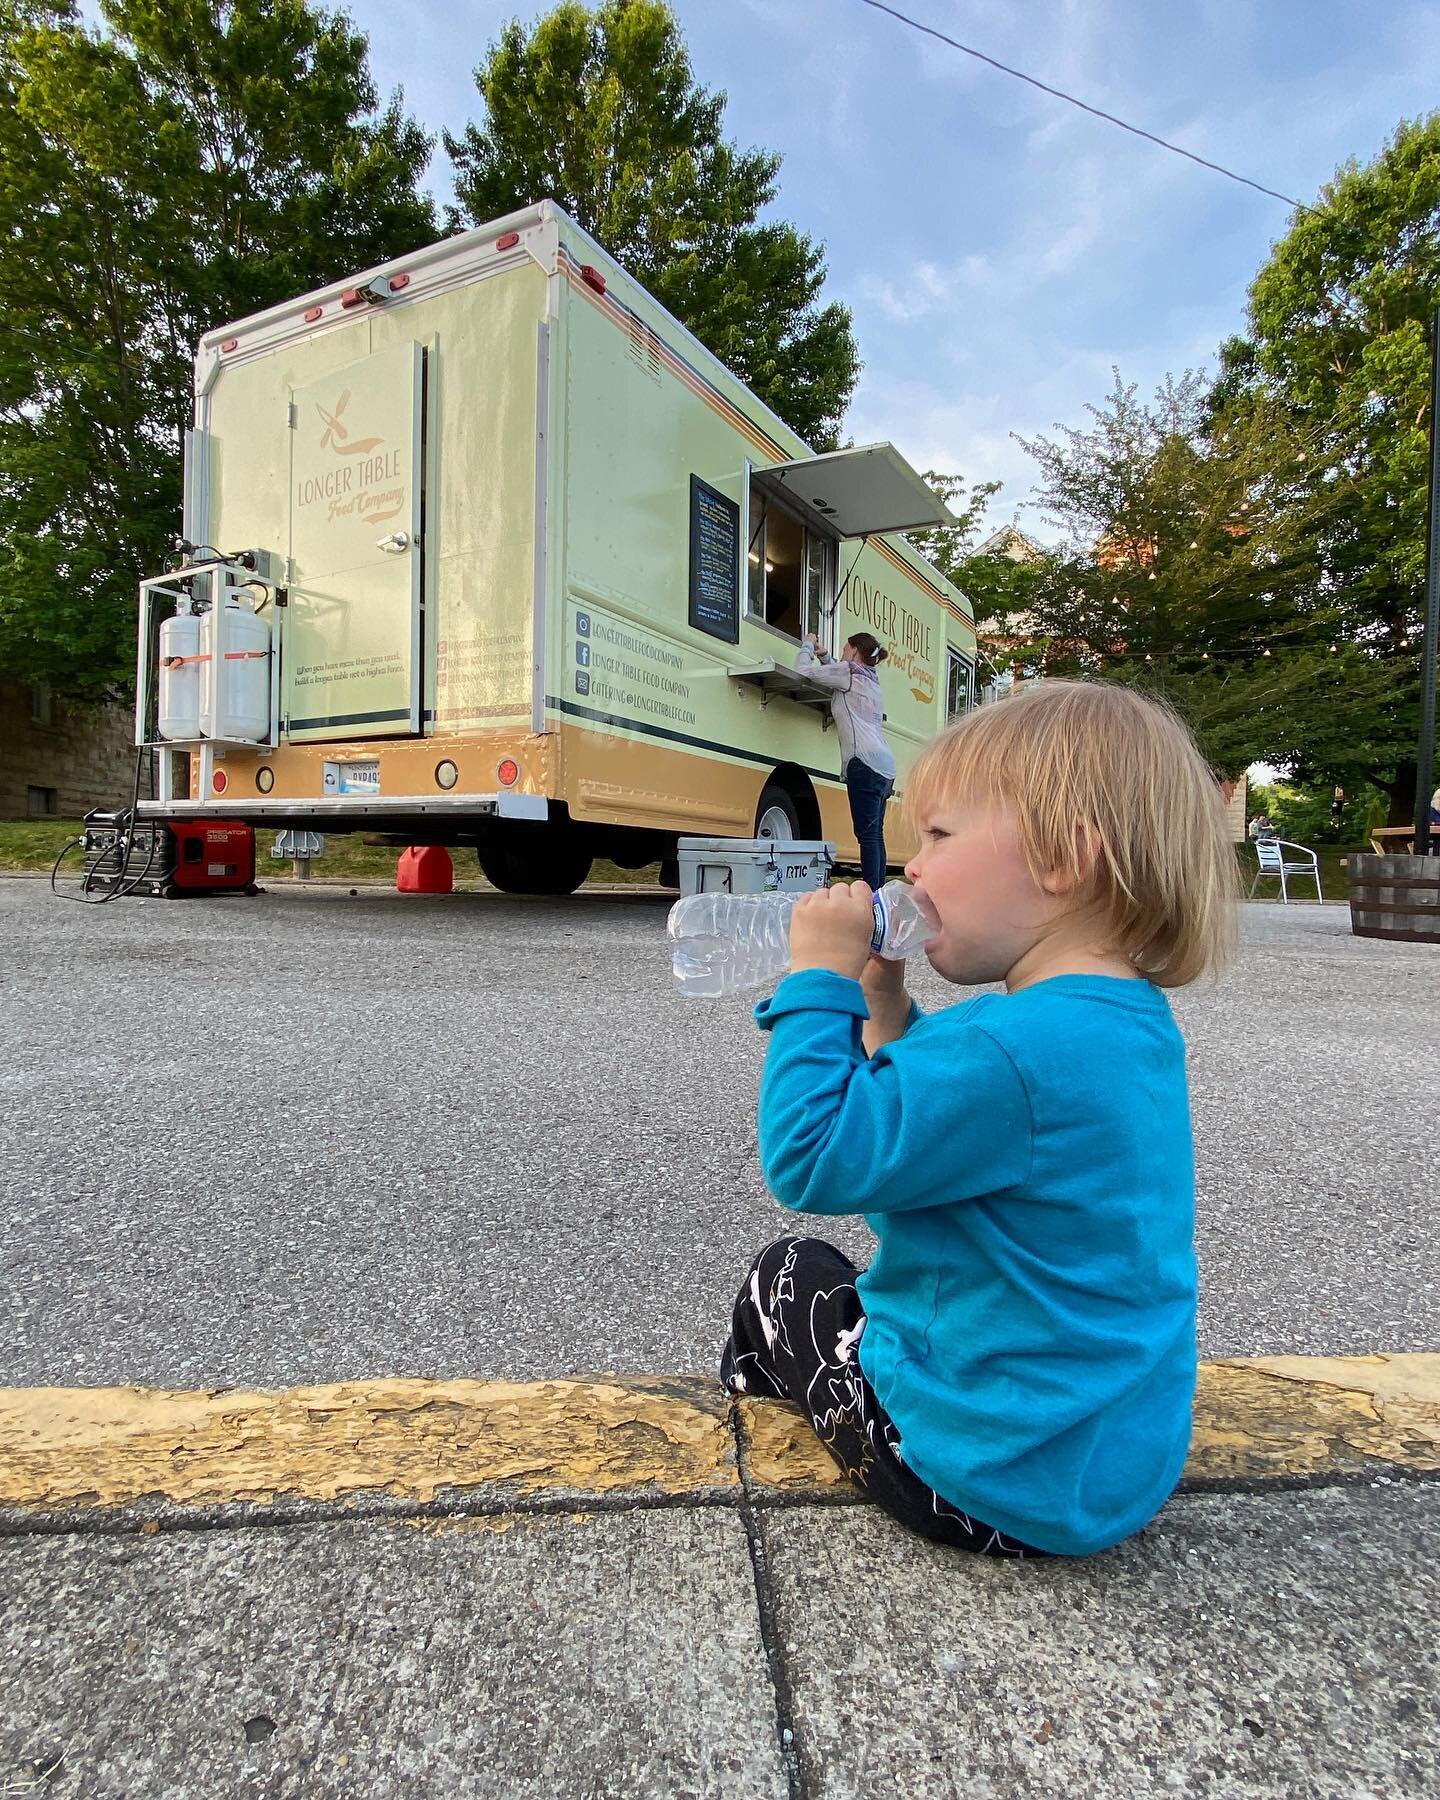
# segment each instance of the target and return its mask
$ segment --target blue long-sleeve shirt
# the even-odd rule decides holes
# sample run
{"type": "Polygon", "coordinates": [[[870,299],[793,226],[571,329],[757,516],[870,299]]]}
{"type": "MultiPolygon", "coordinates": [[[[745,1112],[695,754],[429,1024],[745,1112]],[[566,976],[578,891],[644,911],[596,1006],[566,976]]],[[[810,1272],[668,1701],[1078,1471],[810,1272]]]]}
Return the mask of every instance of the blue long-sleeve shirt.
{"type": "Polygon", "coordinates": [[[911,1022],[903,1035],[867,1061],[861,1039],[867,1008],[858,982],[814,969],[789,976],[755,1014],[771,1038],[760,1092],[759,1145],[766,1182],[781,1205],[804,1214],[865,1214],[879,1247],[857,1286],[868,1321],[858,1350],[862,1369],[900,1433],[903,1462],[950,1503],[1036,1548],[1081,1555],[1111,1546],[1147,1523],[1175,1488],[1187,1455],[1196,1369],[1193,1159],[1183,1043],[1163,994],[1145,980],[1063,975],[1008,994],[987,994],[911,1022]]]}

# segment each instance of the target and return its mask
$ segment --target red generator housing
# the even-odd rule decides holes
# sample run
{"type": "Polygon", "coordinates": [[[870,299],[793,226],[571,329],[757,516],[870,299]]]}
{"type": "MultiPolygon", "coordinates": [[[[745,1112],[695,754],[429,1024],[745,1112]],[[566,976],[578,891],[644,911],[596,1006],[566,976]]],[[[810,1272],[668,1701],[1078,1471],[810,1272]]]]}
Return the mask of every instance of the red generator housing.
{"type": "Polygon", "coordinates": [[[166,898],[256,891],[254,830],[250,825],[233,821],[144,821],[125,831],[120,815],[91,814],[87,819],[84,842],[86,892],[102,889],[166,898]]]}
{"type": "Polygon", "coordinates": [[[160,878],[178,894],[246,891],[255,884],[255,843],[253,826],[236,821],[170,821],[164,827],[173,842],[173,862],[169,857],[160,878]]]}

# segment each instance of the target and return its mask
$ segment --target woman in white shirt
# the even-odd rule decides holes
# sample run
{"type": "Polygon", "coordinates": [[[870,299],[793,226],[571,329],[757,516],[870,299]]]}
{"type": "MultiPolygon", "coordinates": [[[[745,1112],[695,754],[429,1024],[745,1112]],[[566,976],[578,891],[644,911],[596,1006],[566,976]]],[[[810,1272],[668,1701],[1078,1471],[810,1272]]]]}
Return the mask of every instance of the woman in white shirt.
{"type": "Polygon", "coordinates": [[[883,701],[876,666],[887,658],[887,651],[871,634],[862,632],[847,639],[840,661],[832,661],[819,647],[814,633],[806,634],[795,667],[815,682],[833,690],[831,708],[839,738],[842,776],[846,783],[854,829],[860,852],[863,879],[875,890],[884,884],[886,869],[884,834],[885,806],[895,786],[895,761],[883,733],[883,701]]]}

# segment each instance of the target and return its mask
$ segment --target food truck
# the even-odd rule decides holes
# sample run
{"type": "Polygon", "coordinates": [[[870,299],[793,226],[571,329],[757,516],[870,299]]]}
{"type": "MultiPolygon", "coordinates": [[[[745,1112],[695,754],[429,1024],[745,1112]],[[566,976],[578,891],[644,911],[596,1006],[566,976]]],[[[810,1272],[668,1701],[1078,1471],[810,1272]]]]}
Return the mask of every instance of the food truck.
{"type": "MultiPolygon", "coordinates": [[[[599,855],[629,868],[672,861],[681,835],[836,840],[841,861],[857,855],[826,692],[792,669],[807,631],[834,655],[854,631],[871,631],[889,650],[879,674],[900,783],[920,746],[973,700],[976,639],[967,602],[901,535],[950,520],[944,505],[888,443],[817,455],[551,202],[544,202],[206,335],[197,353],[180,566],[141,584],[136,740],[161,751],[152,819],[226,819],[322,832],[380,832],[395,843],[475,846],[485,876],[510,892],[571,892],[599,855]]],[[[887,826],[894,857],[908,848],[898,815],[887,826]]]]}

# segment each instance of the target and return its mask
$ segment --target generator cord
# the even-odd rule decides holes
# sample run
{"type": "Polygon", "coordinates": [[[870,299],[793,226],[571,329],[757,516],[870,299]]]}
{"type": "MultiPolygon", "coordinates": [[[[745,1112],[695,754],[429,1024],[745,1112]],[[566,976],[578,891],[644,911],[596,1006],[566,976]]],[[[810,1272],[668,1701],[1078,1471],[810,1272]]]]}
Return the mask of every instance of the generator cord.
{"type": "MultiPolygon", "coordinates": [[[[134,849],[133,833],[138,819],[138,797],[146,750],[151,751],[153,769],[153,746],[138,746],[130,806],[115,816],[116,839],[114,851],[99,854],[94,867],[86,869],[78,894],[62,892],[57,883],[58,872],[68,855],[86,843],[85,834],[68,840],[55,860],[50,873],[52,895],[63,900],[89,905],[103,905],[115,899],[133,895],[148,878],[155,861],[161,827],[158,821],[152,825],[148,853],[143,869],[134,877],[130,877],[130,865],[134,849]],[[96,883],[103,873],[113,879],[114,885],[98,889],[96,883]],[[105,869],[106,857],[114,858],[113,872],[105,869]]],[[[93,813],[86,816],[86,823],[101,815],[93,813]]]]}

